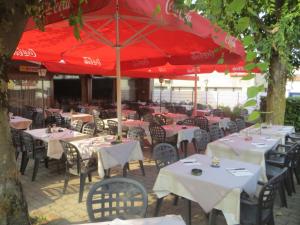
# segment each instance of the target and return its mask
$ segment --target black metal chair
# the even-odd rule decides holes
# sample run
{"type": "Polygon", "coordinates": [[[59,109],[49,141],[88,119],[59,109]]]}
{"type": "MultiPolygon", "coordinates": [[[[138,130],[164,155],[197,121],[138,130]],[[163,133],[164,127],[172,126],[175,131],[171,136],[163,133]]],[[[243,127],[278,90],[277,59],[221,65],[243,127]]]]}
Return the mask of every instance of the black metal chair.
{"type": "Polygon", "coordinates": [[[199,127],[199,128],[204,130],[209,131],[209,123],[208,119],[204,116],[196,116],[194,119],[194,125],[199,127]]]}
{"type": "Polygon", "coordinates": [[[79,199],[78,201],[81,202],[82,200],[85,183],[87,176],[90,182],[92,181],[92,172],[96,171],[97,169],[97,159],[94,157],[83,159],[82,158],[77,148],[72,144],[61,140],[60,142],[63,148],[64,153],[66,160],[65,162],[66,166],[64,185],[63,193],[65,194],[68,184],[70,176],[70,174],[76,175],[80,177],[79,199]]]}
{"type": "Polygon", "coordinates": [[[188,118],[182,121],[182,125],[193,126],[195,125],[195,120],[192,118],[188,118]]]}
{"type": "Polygon", "coordinates": [[[209,126],[209,130],[210,138],[211,141],[214,141],[223,137],[224,137],[224,133],[222,129],[220,127],[219,129],[219,124],[213,124],[209,126]]]}
{"type": "Polygon", "coordinates": [[[112,178],[106,179],[96,183],[91,187],[87,197],[86,205],[89,219],[91,222],[95,222],[110,221],[116,218],[125,219],[144,218],[146,214],[148,202],[148,197],[147,192],[143,185],[136,181],[132,179],[120,177],[116,177],[112,178]]]}
{"type": "Polygon", "coordinates": [[[83,124],[83,121],[81,120],[75,120],[71,122],[71,124],[70,129],[78,132],[81,132],[83,124]]]}
{"type": "Polygon", "coordinates": [[[287,139],[293,141],[291,142],[297,143],[297,147],[295,148],[295,152],[292,161],[292,166],[294,174],[296,178],[298,184],[300,184],[300,133],[292,133],[294,134],[289,134],[287,137],[287,139]]]}
{"type": "Polygon", "coordinates": [[[142,149],[144,148],[144,142],[145,134],[145,130],[143,128],[139,127],[132,127],[128,130],[127,134],[127,138],[139,141],[142,149]]]}
{"type": "Polygon", "coordinates": [[[107,120],[108,130],[109,134],[114,135],[116,135],[118,132],[118,122],[113,120],[107,120]]]}
{"type": "Polygon", "coordinates": [[[56,126],[63,127],[65,127],[66,124],[64,118],[58,113],[53,113],[53,115],[55,119],[54,124],[55,122],[56,126]]]}
{"type": "Polygon", "coordinates": [[[234,121],[230,121],[227,123],[228,127],[227,132],[230,134],[235,133],[239,131],[237,125],[234,121]]]}
{"type": "Polygon", "coordinates": [[[224,115],[222,110],[220,109],[213,109],[211,112],[213,116],[219,117],[223,117],[224,115]]]}
{"type": "Polygon", "coordinates": [[[166,137],[166,132],[164,128],[161,126],[153,123],[149,125],[149,129],[151,137],[152,145],[152,149],[156,144],[163,143],[168,143],[176,147],[177,143],[177,135],[172,136],[170,137],[166,137]]]}
{"type": "Polygon", "coordinates": [[[38,140],[34,140],[32,136],[26,132],[22,132],[22,142],[23,146],[22,159],[20,171],[24,175],[29,159],[32,158],[34,161],[34,167],[32,177],[32,181],[35,181],[38,171],[40,163],[43,159],[45,163],[45,167],[48,168],[48,164],[47,151],[45,146],[43,145],[37,145],[38,141],[42,142],[38,140]]]}
{"type": "Polygon", "coordinates": [[[200,153],[204,153],[206,149],[208,142],[209,144],[210,138],[209,134],[206,130],[200,129],[194,131],[194,136],[193,143],[195,150],[195,152],[200,153]]]}
{"type": "Polygon", "coordinates": [[[43,128],[44,126],[44,117],[42,112],[36,112],[36,114],[35,114],[32,126],[35,128],[33,129],[43,128]]]}
{"type": "Polygon", "coordinates": [[[106,119],[110,117],[109,116],[106,110],[101,110],[100,113],[99,117],[102,119],[106,119]]]}
{"type": "Polygon", "coordinates": [[[244,120],[243,119],[239,119],[239,118],[235,120],[236,124],[237,124],[238,130],[239,131],[246,128],[246,124],[244,120]]]}
{"type": "Polygon", "coordinates": [[[171,144],[165,143],[159,143],[161,144],[157,144],[153,149],[153,158],[155,161],[156,166],[158,170],[159,170],[164,167],[177,161],[178,160],[178,156],[177,149],[173,146],[171,144]]]}
{"type": "Polygon", "coordinates": [[[142,116],[143,121],[151,123],[153,122],[153,115],[149,113],[145,114],[142,116]]]}
{"type": "Polygon", "coordinates": [[[22,138],[22,130],[14,129],[16,128],[11,128],[11,130],[12,142],[15,149],[15,154],[16,160],[21,152],[22,154],[23,149],[22,138]]]}
{"type": "Polygon", "coordinates": [[[94,122],[96,126],[96,133],[100,133],[104,132],[105,128],[105,124],[103,120],[97,116],[94,116],[94,122]]]}
{"type": "Polygon", "coordinates": [[[80,131],[84,134],[91,135],[89,136],[94,136],[96,131],[96,127],[95,123],[91,122],[84,124],[82,128],[82,131],[80,131]]]}

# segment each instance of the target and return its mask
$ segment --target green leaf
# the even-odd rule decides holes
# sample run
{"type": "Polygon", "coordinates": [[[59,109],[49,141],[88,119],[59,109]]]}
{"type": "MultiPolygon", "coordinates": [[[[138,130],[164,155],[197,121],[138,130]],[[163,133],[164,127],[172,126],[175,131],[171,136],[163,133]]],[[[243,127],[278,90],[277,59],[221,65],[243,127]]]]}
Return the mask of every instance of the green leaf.
{"type": "Polygon", "coordinates": [[[246,46],[252,45],[254,42],[254,38],[251,36],[245,36],[247,37],[243,38],[243,44],[246,46]]]}
{"type": "Polygon", "coordinates": [[[73,33],[75,37],[75,38],[79,40],[80,38],[79,28],[77,24],[75,25],[74,26],[73,33]]]}
{"type": "Polygon", "coordinates": [[[245,65],[244,69],[245,67],[245,71],[246,70],[250,71],[254,69],[256,66],[256,64],[252,63],[248,63],[250,64],[245,65]]]}
{"type": "Polygon", "coordinates": [[[256,57],[256,53],[251,51],[248,51],[246,57],[246,61],[249,62],[253,61],[256,57]]]}
{"type": "Polygon", "coordinates": [[[244,0],[234,0],[228,5],[227,9],[229,12],[236,13],[240,13],[241,11],[244,7],[246,3],[246,1],[244,0]]]}
{"type": "Polygon", "coordinates": [[[265,91],[265,88],[263,84],[261,86],[260,84],[257,88],[258,92],[262,92],[265,91]]]}
{"type": "Polygon", "coordinates": [[[255,75],[251,73],[241,79],[242,80],[250,80],[256,77],[255,76],[255,75]]]}
{"type": "Polygon", "coordinates": [[[254,111],[248,116],[248,120],[250,121],[254,121],[258,119],[259,117],[260,119],[260,112],[256,111],[254,111]]]}
{"type": "Polygon", "coordinates": [[[255,86],[251,86],[253,87],[249,87],[247,90],[247,95],[248,99],[256,97],[259,92],[258,88],[255,86]]]}
{"type": "Polygon", "coordinates": [[[257,102],[256,100],[252,99],[248,100],[244,105],[244,107],[255,106],[256,106],[257,102]]]}
{"type": "Polygon", "coordinates": [[[154,16],[158,16],[156,15],[160,14],[161,10],[161,8],[160,4],[157,4],[154,10],[153,15],[154,16]]]}
{"type": "Polygon", "coordinates": [[[224,62],[224,58],[222,56],[217,62],[217,64],[223,64],[224,62]]]}
{"type": "Polygon", "coordinates": [[[251,20],[247,17],[243,17],[240,19],[239,20],[236,26],[237,30],[241,32],[245,30],[249,27],[250,21],[251,20]]]}
{"type": "Polygon", "coordinates": [[[268,64],[266,63],[258,63],[257,66],[262,72],[264,72],[268,70],[268,64]]]}

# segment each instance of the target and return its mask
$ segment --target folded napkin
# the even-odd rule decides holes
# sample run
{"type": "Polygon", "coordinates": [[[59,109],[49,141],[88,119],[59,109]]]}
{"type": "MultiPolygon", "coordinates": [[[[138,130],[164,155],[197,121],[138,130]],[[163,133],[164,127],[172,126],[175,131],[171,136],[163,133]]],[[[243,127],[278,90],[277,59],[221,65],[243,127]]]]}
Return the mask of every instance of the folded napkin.
{"type": "Polygon", "coordinates": [[[126,221],[127,220],[123,220],[116,218],[118,219],[115,219],[108,224],[111,225],[132,225],[132,222],[126,221]]]}
{"type": "Polygon", "coordinates": [[[194,159],[190,159],[189,158],[180,160],[184,165],[189,166],[199,166],[202,164],[196,161],[198,160],[194,159]]]}
{"type": "Polygon", "coordinates": [[[256,146],[257,147],[264,147],[268,146],[264,143],[258,143],[252,142],[254,143],[250,143],[256,146]]]}
{"type": "Polygon", "coordinates": [[[226,168],[226,170],[235,176],[239,176],[237,177],[244,176],[252,176],[253,174],[253,173],[244,168],[226,168]]]}

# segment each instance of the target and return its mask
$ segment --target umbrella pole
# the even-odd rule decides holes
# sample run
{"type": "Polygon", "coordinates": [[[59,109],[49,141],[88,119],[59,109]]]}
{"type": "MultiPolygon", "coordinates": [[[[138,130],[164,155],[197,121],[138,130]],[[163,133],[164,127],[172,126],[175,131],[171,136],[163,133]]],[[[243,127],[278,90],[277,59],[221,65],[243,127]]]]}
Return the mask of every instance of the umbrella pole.
{"type": "Polygon", "coordinates": [[[115,16],[116,24],[116,65],[116,79],[117,97],[117,109],[118,127],[118,136],[121,137],[122,137],[122,121],[121,102],[121,74],[120,55],[120,45],[119,22],[119,7],[118,0],[116,0],[116,12],[115,16]]]}
{"type": "Polygon", "coordinates": [[[197,112],[197,77],[198,79],[197,74],[195,74],[194,87],[194,104],[193,115],[196,116],[197,112]]]}

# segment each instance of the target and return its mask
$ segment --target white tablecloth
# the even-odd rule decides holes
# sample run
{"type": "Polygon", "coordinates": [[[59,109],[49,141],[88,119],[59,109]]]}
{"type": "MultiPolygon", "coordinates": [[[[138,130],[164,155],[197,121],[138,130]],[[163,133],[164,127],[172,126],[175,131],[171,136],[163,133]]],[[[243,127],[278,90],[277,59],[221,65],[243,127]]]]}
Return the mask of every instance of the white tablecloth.
{"type": "MultiPolygon", "coordinates": [[[[164,113],[163,115],[168,119],[172,121],[173,123],[177,123],[178,121],[182,121],[188,118],[189,117],[185,114],[173,113],[164,113]]],[[[159,113],[154,113],[154,115],[157,114],[159,113]]]]}
{"type": "Polygon", "coordinates": [[[13,118],[12,116],[9,122],[10,123],[10,127],[17,129],[29,129],[30,125],[31,127],[32,121],[32,120],[25,118],[17,116],[13,116],[13,118]]]}
{"type": "Polygon", "coordinates": [[[93,120],[93,116],[89,114],[81,113],[77,113],[73,114],[69,113],[61,113],[61,116],[67,119],[70,119],[72,121],[77,120],[81,120],[86,123],[88,122],[92,122],[93,120]]]}
{"type": "Polygon", "coordinates": [[[78,224],[81,225],[186,225],[184,221],[181,216],[173,215],[166,215],[168,216],[149,218],[138,219],[126,220],[122,220],[116,219],[112,221],[108,222],[89,223],[83,224],[78,224]]]}
{"type": "Polygon", "coordinates": [[[222,159],[220,163],[220,168],[214,168],[210,166],[211,162],[211,157],[199,154],[188,157],[188,159],[195,159],[197,163],[184,163],[180,161],[165,167],[161,169],[159,173],[153,188],[154,191],[159,198],[163,197],[171,193],[175,194],[196,202],[200,205],[205,212],[208,212],[215,208],[222,210],[228,225],[239,224],[240,216],[240,194],[243,190],[252,196],[256,194],[257,184],[260,172],[260,167],[256,165],[243,162],[230,160],[226,159],[222,159]],[[244,168],[253,174],[249,176],[236,176],[229,172],[226,168],[244,168]],[[191,175],[191,169],[198,168],[203,171],[201,176],[197,176],[191,175]]]}
{"type": "Polygon", "coordinates": [[[207,120],[208,118],[209,124],[211,124],[218,123],[220,128],[225,129],[229,128],[228,125],[229,122],[231,121],[230,118],[226,117],[223,118],[214,116],[206,116],[207,120]]]}
{"type": "Polygon", "coordinates": [[[130,115],[132,115],[132,116],[137,114],[138,113],[134,110],[130,110],[124,109],[122,111],[122,116],[127,117],[130,115]]]}
{"type": "Polygon", "coordinates": [[[65,130],[62,132],[50,133],[46,133],[46,129],[44,128],[42,129],[35,129],[26,131],[26,134],[27,133],[33,136],[33,138],[42,140],[43,141],[48,145],[47,154],[48,157],[56,159],[60,159],[63,153],[63,149],[61,144],[60,144],[59,140],[62,140],[67,141],[81,139],[90,137],[88,135],[84,134],[74,131],[63,128],[65,130]]]}
{"type": "Polygon", "coordinates": [[[285,142],[285,138],[287,135],[295,132],[295,128],[292,126],[285,126],[275,125],[269,126],[266,128],[258,128],[254,125],[252,126],[247,128],[240,131],[240,133],[249,134],[260,134],[275,137],[277,137],[281,139],[281,143],[284,144],[285,142]]]}
{"type": "Polygon", "coordinates": [[[280,142],[280,138],[269,138],[265,136],[251,135],[252,140],[246,141],[245,139],[246,135],[236,134],[233,134],[217,140],[208,144],[207,147],[206,154],[209,156],[215,156],[222,159],[223,158],[242,161],[251,163],[256,164],[261,166],[261,174],[260,179],[263,181],[267,181],[266,173],[265,160],[265,153],[275,148],[280,142]]]}
{"type": "Polygon", "coordinates": [[[154,113],[161,113],[168,112],[168,110],[164,107],[162,106],[160,111],[160,106],[146,106],[144,107],[150,108],[154,110],[154,113]]]}
{"type": "Polygon", "coordinates": [[[185,140],[189,141],[190,142],[193,140],[194,136],[194,131],[200,129],[199,127],[191,126],[178,125],[172,124],[174,125],[164,125],[163,128],[164,128],[166,132],[166,136],[169,137],[178,134],[177,143],[177,147],[179,147],[181,142],[185,140]],[[186,129],[183,129],[184,128],[186,129]]]}
{"type": "Polygon", "coordinates": [[[205,110],[197,110],[196,113],[197,111],[197,116],[203,116],[207,115],[212,111],[208,109],[203,109],[205,110]]]}
{"type": "Polygon", "coordinates": [[[113,136],[108,136],[106,137],[97,137],[80,140],[70,142],[75,145],[78,149],[81,154],[82,158],[90,158],[93,153],[97,151],[98,157],[98,171],[100,178],[105,176],[104,170],[120,165],[123,166],[128,162],[135,160],[143,160],[143,154],[140,145],[139,141],[124,139],[122,144],[111,145],[111,143],[113,136]]]}

